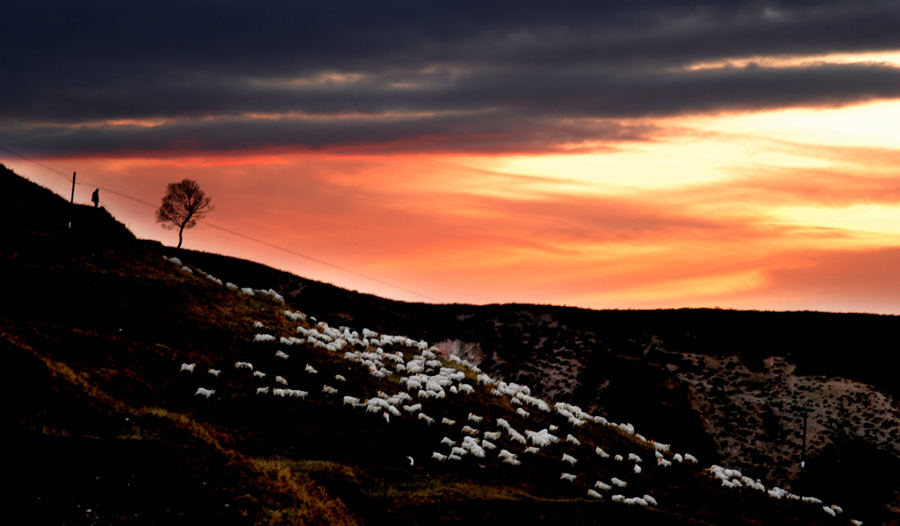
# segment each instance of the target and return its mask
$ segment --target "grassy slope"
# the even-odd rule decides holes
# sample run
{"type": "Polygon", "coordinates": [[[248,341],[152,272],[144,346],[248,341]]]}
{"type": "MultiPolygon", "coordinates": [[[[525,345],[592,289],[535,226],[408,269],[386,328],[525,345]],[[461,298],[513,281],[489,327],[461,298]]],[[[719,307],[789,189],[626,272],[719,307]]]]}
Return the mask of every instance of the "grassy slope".
{"type": "MultiPolygon", "coordinates": [[[[252,321],[261,321],[269,334],[292,336],[296,325],[281,314],[285,307],[268,297],[237,294],[197,275],[189,275],[163,259],[158,245],[136,241],[103,211],[80,207],[72,213],[62,200],[7,173],[0,173],[4,224],[22,225],[3,240],[0,263],[10,280],[0,303],[0,345],[14,380],[0,386],[0,434],[16,453],[7,474],[19,483],[9,497],[38,523],[97,524],[350,524],[495,523],[498,519],[511,524],[550,523],[593,524],[601,517],[610,521],[643,520],[656,524],[832,524],[820,509],[722,489],[699,469],[684,465],[664,470],[648,464],[642,477],[628,474],[631,465],[605,463],[566,443],[527,462],[528,469],[466,459],[458,465],[426,460],[448,428],[399,417],[390,422],[343,406],[320,393],[322,384],[339,372],[349,379],[342,391],[362,397],[399,390],[394,381],[373,379],[362,368],[322,349],[288,347],[293,357],[285,362],[271,356],[277,346],[254,343],[252,321]],[[663,505],[658,509],[643,509],[584,499],[585,482],[616,475],[631,481],[628,494],[652,493],[663,505]],[[258,380],[236,374],[230,363],[251,358],[257,369],[277,372],[311,393],[305,402],[253,395],[258,380]],[[581,477],[575,486],[558,482],[561,452],[576,454],[583,461],[569,470],[581,477]],[[192,395],[199,385],[217,390],[210,400],[192,395]],[[177,372],[181,362],[198,362],[194,375],[177,372]],[[219,379],[202,373],[209,365],[224,369],[219,379]],[[305,375],[305,362],[314,363],[321,375],[305,375]],[[416,467],[408,466],[407,454],[417,459],[416,467]],[[71,213],[75,229],[65,228],[71,213]]],[[[346,293],[338,300],[318,298],[327,314],[341,309],[340,301],[355,297],[333,322],[360,321],[368,304],[384,320],[370,327],[396,334],[427,332],[418,306],[386,302],[346,293]]],[[[452,398],[428,404],[427,413],[461,420],[473,409],[490,420],[503,415],[518,429],[547,427],[553,417],[537,413],[529,423],[515,416],[509,403],[479,391],[470,399],[452,398]]],[[[562,428],[559,433],[576,432],[586,445],[651,457],[645,447],[618,431],[596,425],[589,429],[562,428]]],[[[317,315],[310,289],[294,307],[317,315]]],[[[184,260],[212,273],[209,261],[196,262],[184,260]]],[[[265,287],[232,277],[237,284],[265,287]]],[[[504,437],[501,447],[514,448],[504,437]]]]}

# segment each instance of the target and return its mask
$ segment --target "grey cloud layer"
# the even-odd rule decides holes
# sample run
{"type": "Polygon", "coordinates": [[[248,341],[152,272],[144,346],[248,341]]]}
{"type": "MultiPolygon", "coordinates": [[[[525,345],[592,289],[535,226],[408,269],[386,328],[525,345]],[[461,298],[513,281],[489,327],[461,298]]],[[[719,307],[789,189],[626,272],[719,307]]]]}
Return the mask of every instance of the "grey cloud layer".
{"type": "Polygon", "coordinates": [[[383,147],[405,150],[451,150],[508,151],[551,150],[571,142],[637,140],[645,137],[646,127],[620,124],[623,119],[797,106],[826,106],[900,96],[900,70],[883,64],[827,65],[781,68],[750,67],[687,71],[685,65],[724,58],[900,49],[900,5],[896,2],[761,2],[729,3],[617,2],[605,7],[595,2],[517,2],[509,6],[471,2],[434,3],[368,2],[92,2],[10,1],[4,7],[9,21],[0,42],[0,138],[42,154],[153,152],[194,147],[215,152],[264,146],[280,148],[383,147]],[[75,124],[155,118],[166,123],[153,128],[129,126],[71,127],[75,124]],[[343,117],[337,120],[286,119],[262,122],[247,115],[287,113],[343,117]],[[296,83],[327,75],[342,82],[296,83]]]}

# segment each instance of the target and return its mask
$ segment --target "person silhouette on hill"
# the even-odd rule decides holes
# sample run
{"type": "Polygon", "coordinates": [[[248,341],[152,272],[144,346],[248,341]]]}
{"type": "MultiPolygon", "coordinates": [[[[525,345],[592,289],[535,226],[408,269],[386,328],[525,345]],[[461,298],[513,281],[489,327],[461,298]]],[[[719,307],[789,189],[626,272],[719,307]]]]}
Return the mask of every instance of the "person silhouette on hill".
{"type": "Polygon", "coordinates": [[[92,194],[92,195],[91,199],[94,204],[95,209],[99,206],[99,189],[95,189],[92,194]]]}

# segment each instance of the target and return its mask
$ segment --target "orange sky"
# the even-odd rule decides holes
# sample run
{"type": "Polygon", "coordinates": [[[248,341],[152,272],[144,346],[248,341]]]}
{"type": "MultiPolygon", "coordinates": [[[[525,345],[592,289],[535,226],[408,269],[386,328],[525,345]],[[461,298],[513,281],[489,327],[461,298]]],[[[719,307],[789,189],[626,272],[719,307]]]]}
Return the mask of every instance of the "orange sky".
{"type": "MultiPolygon", "coordinates": [[[[900,278],[895,275],[900,256],[900,150],[900,130],[884,123],[900,121],[900,102],[888,101],[835,109],[793,110],[660,120],[654,123],[663,130],[654,140],[593,153],[522,155],[359,155],[286,153],[262,155],[105,159],[59,159],[48,162],[57,169],[76,168],[80,175],[76,199],[86,203],[95,185],[157,203],[169,182],[192,177],[212,196],[216,207],[208,222],[352,271],[347,272],[202,225],[185,233],[185,246],[259,261],[311,278],[366,292],[403,300],[476,303],[521,302],[612,308],[720,307],[775,310],[798,309],[900,313],[900,278]]],[[[102,204],[140,237],[175,245],[178,235],[154,222],[154,208],[102,191],[102,204]]],[[[69,190],[66,179],[25,161],[8,160],[7,165],[66,196],[69,190]]]]}
{"type": "Polygon", "coordinates": [[[746,309],[900,313],[900,46],[900,4],[865,0],[858,2],[628,2],[592,5],[581,2],[519,3],[515,9],[489,2],[428,2],[412,6],[342,0],[312,5],[300,2],[209,3],[186,0],[120,5],[115,9],[99,0],[44,10],[36,3],[14,0],[4,9],[16,22],[0,36],[0,162],[68,199],[72,171],[79,172],[76,200],[85,204],[98,186],[102,204],[138,236],[176,245],[178,232],[161,229],[154,214],[168,183],[194,178],[212,198],[216,211],[185,236],[185,247],[243,257],[347,288],[410,301],[485,303],[528,302],[600,308],[716,307],[746,309]]]}

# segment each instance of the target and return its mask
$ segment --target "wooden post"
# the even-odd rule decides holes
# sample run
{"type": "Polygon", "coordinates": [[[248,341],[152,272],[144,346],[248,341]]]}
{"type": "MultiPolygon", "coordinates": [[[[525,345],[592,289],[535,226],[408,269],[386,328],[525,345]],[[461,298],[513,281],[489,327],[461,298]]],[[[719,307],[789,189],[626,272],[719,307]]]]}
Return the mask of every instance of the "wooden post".
{"type": "Polygon", "coordinates": [[[76,183],[76,172],[73,172],[72,191],[71,190],[70,207],[71,208],[70,215],[70,219],[68,227],[70,230],[72,227],[72,216],[74,213],[74,195],[76,183]]]}

